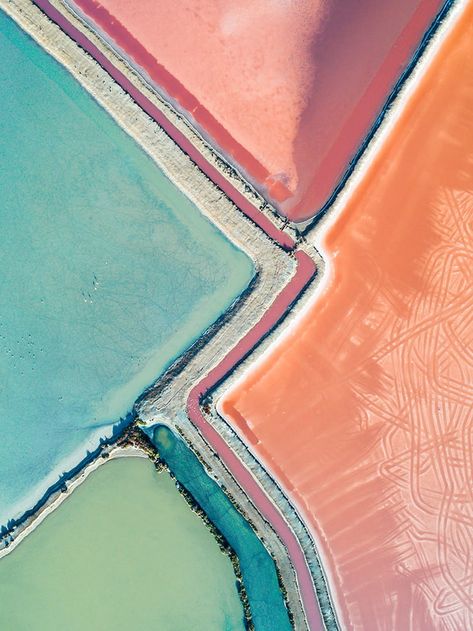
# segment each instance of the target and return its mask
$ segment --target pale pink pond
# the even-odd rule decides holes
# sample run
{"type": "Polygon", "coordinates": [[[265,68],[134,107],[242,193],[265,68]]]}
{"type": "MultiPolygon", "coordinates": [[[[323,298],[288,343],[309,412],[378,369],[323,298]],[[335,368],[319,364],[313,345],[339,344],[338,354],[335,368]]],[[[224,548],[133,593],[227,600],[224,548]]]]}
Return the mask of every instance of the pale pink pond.
{"type": "Polygon", "coordinates": [[[311,217],[326,203],[382,108],[395,83],[412,58],[422,37],[443,4],[441,0],[397,0],[393,3],[374,0],[293,0],[268,4],[265,0],[175,0],[171,2],[148,0],[76,0],[75,4],[144,71],[224,154],[284,214],[297,222],[311,217]]]}

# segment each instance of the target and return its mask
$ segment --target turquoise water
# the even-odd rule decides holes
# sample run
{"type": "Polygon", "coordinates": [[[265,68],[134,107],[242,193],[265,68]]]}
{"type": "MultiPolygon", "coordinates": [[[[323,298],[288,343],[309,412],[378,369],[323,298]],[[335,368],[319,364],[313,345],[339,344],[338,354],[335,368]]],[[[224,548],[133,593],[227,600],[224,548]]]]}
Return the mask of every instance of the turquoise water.
{"type": "Polygon", "coordinates": [[[96,447],[100,437],[111,436],[114,424],[127,415],[138,395],[234,301],[253,276],[253,263],[200,214],[195,206],[171,183],[139,147],[66,71],[0,11],[0,133],[2,152],[0,171],[0,428],[0,524],[17,517],[36,502],[63,471],[70,469],[96,447]]]}
{"type": "Polygon", "coordinates": [[[236,587],[234,572],[229,558],[221,552],[215,540],[200,518],[190,510],[167,473],[157,474],[151,462],[138,458],[122,458],[103,465],[9,555],[0,560],[0,630],[12,631],[244,631],[243,611],[236,587]]]}
{"type": "Polygon", "coordinates": [[[265,548],[248,523],[236,509],[217,483],[208,476],[203,467],[192,451],[165,426],[159,425],[146,430],[158,450],[160,456],[183,486],[188,490],[205,512],[212,522],[226,538],[238,557],[256,631],[290,631],[291,627],[277,578],[275,564],[265,548]]]}

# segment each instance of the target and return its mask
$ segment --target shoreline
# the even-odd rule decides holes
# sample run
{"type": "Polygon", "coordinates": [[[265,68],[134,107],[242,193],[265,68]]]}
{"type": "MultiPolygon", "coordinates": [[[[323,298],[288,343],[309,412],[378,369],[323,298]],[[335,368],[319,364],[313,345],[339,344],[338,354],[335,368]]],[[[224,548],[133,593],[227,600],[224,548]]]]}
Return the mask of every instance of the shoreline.
{"type": "Polygon", "coordinates": [[[119,439],[122,433],[133,421],[133,416],[131,413],[124,418],[120,420],[113,426],[111,435],[107,437],[99,436],[92,446],[92,438],[86,443],[92,448],[91,452],[86,446],[77,448],[74,452],[64,459],[53,469],[45,480],[54,479],[52,483],[48,485],[37,500],[33,499],[35,495],[35,489],[44,488],[44,484],[39,483],[29,494],[25,499],[18,503],[19,507],[24,504],[30,507],[20,513],[18,517],[12,518],[0,528],[0,557],[4,548],[9,547],[7,541],[12,542],[26,528],[35,520],[35,516],[48,506],[51,500],[66,489],[70,481],[75,479],[80,472],[96,461],[107,448],[112,448],[119,439]],[[32,499],[28,504],[28,497],[32,499]]]}
{"type": "Polygon", "coordinates": [[[146,80],[132,61],[115,48],[105,36],[95,30],[83,13],[67,0],[35,0],[35,4],[70,37],[84,49],[134,100],[151,118],[163,128],[179,147],[189,155],[193,161],[239,208],[248,217],[271,238],[286,250],[291,251],[296,245],[295,239],[285,230],[287,222],[256,190],[238,171],[236,167],[229,164],[192,126],[159,92],[152,82],[146,80]],[[67,12],[66,16],[61,9],[67,12]],[[83,32],[84,27],[88,33],[83,32]]]}
{"type": "Polygon", "coordinates": [[[152,462],[158,473],[165,470],[174,482],[177,490],[186,502],[191,510],[201,519],[214,538],[221,551],[229,557],[236,579],[236,585],[239,597],[242,604],[246,622],[248,626],[248,631],[254,631],[250,605],[239,560],[237,555],[225,537],[214,523],[208,517],[201,505],[180,481],[168,464],[162,459],[157,449],[147,434],[140,429],[135,420],[124,432],[119,440],[125,444],[121,451],[129,450],[131,453],[122,453],[123,456],[134,456],[137,450],[136,456],[147,458],[152,462]]]}
{"type": "MultiPolygon", "coordinates": [[[[235,220],[233,227],[233,237],[229,236],[228,232],[229,228],[229,227],[225,222],[225,217],[220,217],[220,221],[216,221],[215,216],[215,215],[219,213],[214,211],[209,211],[208,207],[207,210],[203,210],[204,213],[211,217],[211,220],[215,223],[217,223],[217,225],[227,236],[229,238],[235,242],[237,243],[238,247],[239,247],[245,251],[247,251],[246,247],[247,243],[243,246],[239,243],[237,239],[237,234],[235,237],[235,233],[238,233],[241,227],[239,224],[241,222],[237,220],[235,220]],[[226,227],[222,228],[222,223],[226,227]],[[235,228],[236,225],[236,230],[235,228]]],[[[267,219],[266,215],[260,213],[260,211],[256,209],[256,207],[248,200],[245,198],[246,202],[245,203],[249,205],[251,212],[246,214],[250,217],[251,223],[258,223],[262,229],[264,229],[259,222],[254,219],[251,215],[251,213],[258,213],[257,219],[261,214],[261,217],[266,217],[267,219]]],[[[29,525],[30,529],[23,535],[22,536],[20,532],[17,537],[18,543],[30,532],[44,519],[46,515],[40,519],[39,519],[42,513],[40,512],[35,516],[40,520],[34,525],[33,526],[33,522],[29,525]]],[[[294,246],[294,242],[290,236],[289,239],[290,237],[292,243],[289,248],[289,240],[286,240],[281,237],[281,241],[279,241],[279,236],[278,238],[274,239],[279,242],[279,245],[281,245],[287,249],[292,249],[294,246]]],[[[236,366],[243,362],[246,357],[246,355],[245,355],[239,359],[236,364],[234,364],[228,369],[232,371],[235,370],[236,366]]],[[[246,468],[248,469],[250,477],[252,478],[252,482],[258,484],[255,479],[258,475],[259,478],[261,475],[260,471],[256,472],[254,478],[251,474],[251,468],[250,470],[247,466],[246,468]]],[[[276,323],[272,324],[267,331],[262,333],[263,337],[269,335],[276,325],[276,323]]],[[[220,382],[220,380],[225,378],[228,372],[229,371],[224,371],[224,375],[219,378],[215,384],[213,384],[212,388],[214,388],[218,386],[220,382]]],[[[362,164],[357,164],[355,171],[359,173],[360,171],[364,171],[365,167],[364,163],[362,164]]],[[[199,400],[203,393],[199,393],[201,394],[198,394],[197,398],[192,404],[192,405],[196,405],[199,409],[200,410],[199,400]]],[[[229,448],[231,455],[239,460],[239,458],[236,454],[236,452],[233,448],[233,444],[231,448],[229,448]]],[[[56,506],[60,504],[63,500],[61,500],[56,504],[53,500],[51,503],[51,507],[49,511],[49,512],[53,510],[56,506]]],[[[217,195],[217,199],[221,202],[221,193],[219,193],[218,189],[217,189],[213,191],[213,195],[217,195]]],[[[202,205],[201,201],[200,193],[199,193],[195,196],[199,198],[200,202],[195,203],[198,207],[198,208],[202,210],[202,205]]],[[[26,2],[8,2],[6,7],[10,7],[15,4],[26,4],[26,2]]],[[[179,182],[179,177],[178,177],[175,172],[174,174],[168,175],[173,181],[176,181],[176,177],[179,182]]],[[[130,134],[136,139],[136,136],[133,131],[128,128],[125,127],[126,131],[130,134]]],[[[261,337],[256,336],[255,334],[255,344],[259,345],[261,341],[261,337]]],[[[98,456],[94,456],[95,460],[92,462],[97,463],[96,467],[100,465],[100,460],[98,456]]],[[[104,102],[100,101],[103,106],[104,106],[106,110],[110,112],[110,108],[111,106],[104,103],[104,102]]],[[[215,346],[215,342],[212,338],[208,344],[206,344],[206,347],[211,346],[215,346]]],[[[312,300],[315,291],[316,293],[317,289],[316,287],[315,290],[313,291],[309,291],[310,295],[309,300],[312,300]]],[[[317,275],[317,279],[314,283],[318,286],[320,286],[320,275],[317,275]]],[[[288,319],[289,321],[293,321],[296,312],[293,312],[288,319]]],[[[257,353],[252,353],[252,359],[254,359],[259,354],[260,350],[258,349],[257,353]]],[[[264,284],[265,280],[267,283],[267,277],[264,281],[259,280],[258,283],[257,283],[261,289],[261,284],[264,284]]],[[[286,570],[283,574],[284,577],[287,582],[288,573],[287,569],[287,567],[286,570]]],[[[205,372],[201,367],[200,371],[196,371],[198,375],[199,374],[205,374],[205,372]]],[[[195,431],[193,430],[189,432],[188,432],[191,437],[195,436],[195,431]]],[[[274,224],[268,219],[272,225],[271,231],[274,235],[274,224]]],[[[313,264],[313,259],[316,258],[313,254],[312,256],[309,255],[306,256],[311,259],[313,264]]],[[[268,257],[269,260],[268,265],[272,265],[272,257],[268,257]]],[[[0,551],[0,557],[7,553],[3,551],[4,550],[0,551]]],[[[273,280],[273,284],[271,284],[271,289],[274,289],[274,287],[277,283],[276,284],[273,280]]],[[[290,520],[293,521],[297,521],[297,516],[292,516],[294,517],[290,520]]],[[[208,202],[214,204],[215,200],[211,198],[208,202]]],[[[321,282],[323,283],[327,278],[327,274],[323,274],[324,281],[321,282]]],[[[205,448],[205,453],[208,454],[209,450],[208,445],[206,449],[205,448]]],[[[246,450],[250,450],[250,446],[249,445],[245,445],[246,450]]],[[[212,455],[211,455],[207,457],[211,462],[213,457],[212,455]]],[[[258,463],[260,468],[261,466],[264,470],[263,464],[265,463],[258,463]]],[[[150,130],[149,134],[152,135],[155,133],[155,129],[151,132],[150,130]]],[[[186,428],[186,424],[185,421],[182,421],[182,425],[186,428]]],[[[117,121],[118,123],[124,127],[125,125],[124,123],[117,121]]],[[[388,112],[388,118],[391,119],[391,112],[388,112]]],[[[233,195],[236,198],[232,200],[234,201],[238,199],[238,195],[233,195]]],[[[228,345],[227,348],[229,348],[233,349],[233,345],[228,345]]],[[[67,67],[69,67],[64,63],[65,62],[60,60],[60,62],[67,67]]],[[[159,404],[158,408],[162,408],[162,403],[160,400],[160,406],[159,404]]],[[[167,171],[163,169],[166,174],[168,174],[170,170],[168,169],[167,171]]],[[[218,439],[219,439],[223,440],[222,437],[217,434],[218,439]]],[[[308,303],[306,299],[303,300],[304,304],[308,303]]],[[[51,50],[47,47],[46,50],[51,53],[51,50]]],[[[160,115],[164,118],[165,118],[165,116],[162,112],[160,115]]],[[[202,415],[202,411],[198,412],[195,413],[198,414],[202,415]]],[[[286,270],[286,274],[287,274],[291,275],[291,273],[286,270]]],[[[87,464],[86,467],[81,471],[86,471],[87,469],[87,464]]],[[[330,217],[332,217],[333,213],[334,212],[330,212],[330,217]]],[[[275,295],[273,292],[272,297],[274,300],[275,295]]],[[[146,398],[141,402],[141,403],[145,403],[146,398]]],[[[169,404],[169,401],[167,401],[165,407],[169,404]]],[[[41,1],[41,2],[37,2],[37,4],[42,4],[42,0],[41,1]]],[[[182,393],[182,388],[179,394],[180,396],[182,393]]],[[[273,481],[276,487],[277,487],[277,483],[273,481]]],[[[384,123],[383,126],[383,132],[385,128],[385,127],[384,123]]],[[[278,334],[279,336],[280,332],[278,329],[277,336],[278,334]]],[[[235,316],[237,320],[238,318],[238,314],[235,316]]],[[[221,339],[220,336],[217,335],[215,336],[221,339]]],[[[159,413],[156,409],[154,413],[159,413]]],[[[240,502],[238,502],[238,505],[241,509],[240,505],[240,502]]],[[[294,530],[294,528],[291,523],[292,530],[294,530]]],[[[1,5],[4,6],[4,2],[1,3],[1,5]]],[[[25,29],[27,32],[31,32],[29,30],[25,29]]],[[[178,130],[177,129],[178,133],[183,133],[178,130]]],[[[314,233],[310,233],[311,238],[313,234],[314,233]]],[[[151,408],[148,408],[150,412],[151,414],[151,408]]],[[[246,466],[244,464],[240,463],[242,466],[246,466]]],[[[437,36],[435,39],[436,43],[437,41],[437,36]]],[[[239,195],[243,195],[243,194],[236,191],[240,194],[239,195]]],[[[254,228],[252,225],[252,229],[254,232],[254,228]]],[[[308,280],[307,282],[309,283],[312,281],[308,280]]],[[[299,309],[297,309],[297,313],[299,313],[299,309]]],[[[253,325],[249,328],[253,329],[253,325]]],[[[85,87],[90,90],[87,86],[83,86],[85,87]]],[[[229,203],[228,200],[224,203],[229,203]]],[[[292,283],[292,279],[289,283],[290,284],[292,283]]],[[[285,327],[284,326],[285,330],[289,330],[285,327]]],[[[48,508],[45,505],[44,509],[48,508]]],[[[396,105],[398,102],[398,100],[396,100],[396,105]]],[[[300,627],[295,627],[298,628],[302,628],[302,626],[300,627]]],[[[8,10],[6,12],[10,14],[8,10]]],[[[76,76],[74,72],[73,71],[74,76],[76,76]]],[[[175,147],[173,151],[176,151],[175,147]]],[[[224,181],[228,182],[228,179],[224,181]]],[[[280,230],[277,227],[276,230],[280,230]]],[[[266,239],[266,236],[262,238],[266,239]]],[[[264,309],[262,313],[265,313],[264,309]]],[[[284,315],[280,316],[284,318],[284,315]]],[[[179,424],[181,424],[181,421],[179,421],[179,424]]],[[[219,432],[220,435],[223,432],[219,432]]],[[[277,509],[277,503],[276,505],[276,511],[277,509]]],[[[286,585],[286,582],[284,582],[284,585],[286,585]]],[[[196,149],[194,150],[198,153],[196,149]]],[[[296,253],[295,257],[296,255],[297,257],[297,251],[296,253]]],[[[199,386],[201,382],[199,381],[199,386]]],[[[147,396],[145,392],[145,397],[147,396]]],[[[147,150],[149,153],[148,149],[144,149],[147,150]]],[[[10,551],[10,548],[7,550],[10,551]]],[[[230,227],[230,231],[231,233],[231,229],[230,227]]],[[[294,300],[296,299],[298,298],[294,298],[294,300]]],[[[222,421],[223,425],[224,421],[222,421]]],[[[210,452],[212,451],[210,448],[210,452]]],[[[264,352],[264,348],[263,351],[261,352],[264,352]]],[[[195,383],[196,381],[192,382],[195,383]]],[[[216,183],[219,184],[219,182],[216,183]]],[[[244,209],[243,212],[245,212],[244,209]]],[[[254,258],[253,255],[252,258],[254,258]]],[[[172,378],[171,381],[173,381],[172,378]]],[[[267,543],[266,540],[265,543],[267,543]]],[[[17,545],[17,543],[14,544],[17,545]]],[[[241,221],[241,216],[240,219],[241,221]]],[[[264,221],[263,224],[265,223],[264,221]]],[[[324,224],[325,226],[325,221],[324,224]]],[[[321,226],[322,228],[322,223],[321,226]]],[[[285,234],[287,233],[282,233],[285,234]]],[[[279,267],[278,270],[279,272],[279,267]]],[[[158,385],[159,387],[159,382],[158,385]]],[[[279,564],[278,567],[279,569],[279,564]]]]}
{"type": "MultiPolygon", "coordinates": [[[[321,270],[312,287],[309,297],[298,302],[295,309],[297,316],[288,318],[288,323],[280,333],[279,338],[281,342],[289,337],[296,329],[298,319],[310,312],[312,303],[319,297],[332,278],[331,261],[324,244],[325,234],[340,218],[351,195],[377,158],[384,145],[385,140],[391,133],[405,104],[416,90],[425,70],[455,27],[465,5],[465,0],[454,0],[450,5],[445,19],[439,24],[423,51],[420,59],[402,87],[394,103],[387,113],[385,119],[376,133],[367,149],[356,166],[352,176],[328,212],[318,221],[313,222],[307,228],[304,234],[304,240],[318,252],[322,260],[321,270]]],[[[257,369],[265,360],[270,351],[267,346],[259,353],[255,353],[251,362],[245,363],[234,371],[224,384],[217,388],[215,394],[217,399],[235,384],[244,378],[245,374],[257,369]]],[[[216,411],[219,417],[216,422],[220,427],[223,422],[226,426],[226,433],[235,435],[270,477],[279,478],[271,472],[271,465],[253,454],[251,443],[240,438],[239,430],[219,413],[219,406],[217,400],[216,411]]],[[[330,592],[330,587],[336,587],[336,581],[329,581],[329,591],[343,622],[346,615],[342,597],[335,591],[330,592]]],[[[337,573],[329,558],[324,559],[323,548],[320,552],[323,561],[322,566],[327,576],[337,573]]],[[[296,503],[292,507],[298,513],[303,525],[310,523],[304,507],[296,503]]],[[[319,539],[319,533],[308,531],[309,537],[319,539]]],[[[283,489],[283,495],[289,495],[289,502],[293,502],[288,491],[283,489]]]]}
{"type": "MultiPolygon", "coordinates": [[[[153,434],[156,428],[166,428],[174,437],[177,444],[182,444],[187,453],[190,461],[195,460],[202,469],[203,474],[207,476],[210,484],[218,488],[220,494],[224,496],[234,511],[240,515],[252,532],[253,536],[259,543],[264,550],[269,559],[273,560],[275,573],[278,581],[278,594],[284,604],[285,612],[290,622],[290,627],[294,628],[293,615],[289,604],[285,587],[282,581],[275,561],[255,532],[254,525],[245,518],[241,513],[233,498],[220,485],[218,481],[214,480],[206,469],[206,464],[199,453],[194,450],[188,443],[185,436],[175,432],[167,425],[159,424],[143,430],[139,425],[134,425],[141,437],[146,439],[157,452],[158,458],[157,467],[162,467],[168,470],[172,478],[176,480],[178,489],[188,503],[191,509],[199,515],[214,536],[224,553],[228,554],[232,561],[237,579],[242,584],[237,587],[241,595],[242,603],[249,629],[255,631],[254,619],[260,619],[260,615],[252,609],[252,597],[248,597],[248,590],[252,591],[254,596],[255,585],[249,587],[245,582],[248,578],[246,571],[242,569],[242,563],[229,538],[223,533],[228,527],[221,530],[217,520],[213,521],[208,515],[205,503],[198,499],[198,494],[188,486],[193,476],[188,476],[185,480],[173,467],[155,445],[153,434]]],[[[235,535],[234,540],[238,544],[238,535],[235,535]]],[[[262,572],[268,576],[268,568],[262,572]]],[[[184,469],[188,468],[184,464],[184,469]]]]}
{"type": "MultiPolygon", "coordinates": [[[[389,58],[385,59],[373,79],[359,98],[349,118],[333,143],[328,149],[324,161],[310,177],[307,191],[299,198],[290,212],[299,215],[304,206],[311,210],[307,218],[286,219],[297,231],[304,233],[308,226],[314,223],[333,203],[351,176],[353,170],[373,138],[403,85],[418,62],[430,40],[455,0],[447,0],[424,22],[424,14],[429,13],[428,0],[424,0],[417,7],[415,13],[406,24],[393,44],[389,58]],[[354,149],[348,153],[341,148],[350,129],[359,124],[361,120],[365,120],[364,131],[354,144],[354,149]],[[322,195],[320,204],[316,200],[318,195],[310,191],[317,181],[327,178],[333,183],[328,192],[322,195]],[[384,66],[391,68],[392,80],[386,91],[377,84],[382,81],[384,66]],[[338,176],[330,165],[339,153],[347,153],[338,176]],[[364,102],[374,98],[379,105],[372,110],[372,117],[362,114],[364,102]],[[416,31],[419,36],[409,39],[411,31],[416,31]],[[423,26],[417,27],[416,22],[422,22],[423,26]],[[392,66],[399,67],[399,72],[392,66]]],[[[236,141],[230,134],[208,111],[114,16],[102,6],[98,7],[90,0],[80,0],[80,6],[73,0],[60,0],[74,13],[120,57],[131,67],[165,100],[172,105],[177,116],[184,116],[193,133],[203,137],[206,144],[225,164],[217,165],[220,171],[231,168],[238,173],[270,207],[273,216],[284,220],[286,216],[280,207],[285,203],[268,194],[263,180],[271,175],[255,157],[236,141]],[[132,60],[125,48],[136,51],[136,61],[132,60]],[[153,68],[155,77],[159,77],[159,81],[151,76],[153,68]]]]}
{"type": "Polygon", "coordinates": [[[340,203],[340,198],[345,199],[346,190],[354,187],[357,180],[357,174],[364,170],[366,161],[370,159],[366,154],[371,152],[373,144],[377,142],[378,136],[383,133],[385,129],[396,115],[393,110],[398,111],[399,103],[403,99],[403,95],[411,83],[416,81],[419,67],[423,62],[434,42],[440,37],[439,32],[454,10],[459,0],[445,0],[443,5],[425,33],[406,67],[388,95],[381,110],[362,141],[342,176],[337,182],[331,194],[327,200],[320,208],[316,215],[298,223],[301,234],[309,238],[312,232],[318,228],[319,223],[324,221],[326,214],[332,215],[334,211],[334,206],[340,203]]]}
{"type": "Polygon", "coordinates": [[[236,580],[236,586],[239,598],[242,604],[245,620],[249,631],[254,631],[250,605],[243,578],[238,557],[225,538],[214,524],[210,521],[202,508],[189,492],[180,484],[169,466],[162,462],[158,452],[146,435],[132,422],[109,451],[104,451],[69,480],[65,488],[46,506],[39,512],[35,521],[22,531],[9,547],[0,550],[0,559],[13,552],[20,543],[38,527],[39,527],[50,514],[57,509],[71,496],[73,492],[86,482],[90,475],[112,460],[129,457],[150,460],[158,473],[164,469],[175,484],[177,490],[189,507],[201,520],[214,538],[222,553],[229,557],[236,580]]]}
{"type": "MultiPolygon", "coordinates": [[[[252,291],[237,302],[229,317],[213,331],[209,344],[207,331],[197,346],[204,346],[198,360],[198,378],[206,371],[201,363],[203,351],[207,351],[207,362],[218,363],[223,348],[231,348],[235,342],[257,323],[265,312],[265,305],[272,303],[275,297],[290,281],[295,274],[297,263],[296,258],[254,225],[253,221],[243,214],[190,159],[161,128],[156,125],[92,58],[87,55],[55,24],[28,0],[0,0],[0,6],[35,40],[74,75],[88,92],[103,106],[122,128],[151,156],[161,169],[221,231],[254,261],[257,272],[252,291]]],[[[298,590],[286,549],[276,538],[266,537],[265,546],[277,562],[297,628],[306,629],[305,618],[299,599],[298,590]]],[[[14,530],[18,542],[40,522],[40,516],[57,505],[57,496],[49,495],[40,510],[27,518],[22,526],[14,530]]],[[[171,366],[168,372],[170,382],[175,383],[175,366],[171,366]]],[[[180,371],[187,360],[187,353],[178,362],[180,371]]],[[[230,479],[225,487],[232,488],[236,483],[230,479]]],[[[156,387],[166,382],[166,372],[156,387]]],[[[210,453],[209,446],[204,446],[203,454],[210,453]]],[[[94,454],[92,458],[96,463],[99,457],[94,454]]],[[[13,541],[7,550],[13,549],[13,541]]],[[[234,497],[239,493],[235,487],[234,497]]],[[[194,358],[194,348],[190,354],[194,358]]]]}
{"type": "MultiPolygon", "coordinates": [[[[273,557],[288,595],[289,607],[294,615],[296,629],[324,629],[310,565],[306,560],[306,550],[301,546],[296,534],[303,526],[295,515],[280,514],[280,508],[260,481],[262,475],[260,462],[257,470],[249,465],[234,448],[234,444],[208,421],[202,410],[208,406],[205,396],[223,380],[231,371],[272,334],[277,326],[287,315],[287,310],[315,278],[317,268],[313,259],[304,250],[298,250],[295,254],[298,265],[292,280],[274,297],[270,306],[256,323],[220,361],[215,364],[212,346],[217,346],[218,342],[211,340],[201,353],[185,366],[182,373],[163,386],[158,383],[155,392],[151,391],[137,405],[138,423],[143,423],[147,429],[161,422],[182,436],[210,473],[219,483],[244,517],[248,520],[273,557]],[[301,598],[304,613],[302,618],[294,604],[301,598]],[[208,354],[211,361],[207,371],[200,364],[208,354]],[[290,583],[296,580],[297,590],[291,589],[290,583]],[[268,525],[272,531],[269,537],[268,525]],[[307,616],[309,625],[304,621],[307,616]],[[198,383],[193,387],[189,384],[198,383]]],[[[332,630],[339,627],[331,625],[332,630]]]]}
{"type": "Polygon", "coordinates": [[[315,262],[307,255],[300,250],[295,254],[299,261],[298,269],[292,283],[285,288],[277,297],[258,324],[227,354],[225,358],[192,389],[187,400],[187,414],[211,446],[220,456],[235,478],[245,490],[262,515],[270,524],[289,552],[297,577],[300,593],[310,629],[323,628],[317,600],[313,601],[314,588],[311,574],[302,547],[277,507],[253,478],[250,472],[219,433],[205,417],[200,405],[202,398],[214,389],[253,349],[277,324],[300,294],[310,282],[316,273],[315,262]]]}
{"type": "Polygon", "coordinates": [[[25,523],[23,528],[19,528],[18,532],[8,545],[0,549],[0,559],[13,552],[20,543],[30,534],[56,509],[65,501],[66,501],[73,491],[86,481],[89,475],[111,459],[122,457],[148,457],[143,450],[130,445],[122,446],[116,444],[111,447],[110,451],[101,450],[100,454],[83,466],[72,476],[64,482],[64,487],[56,491],[50,495],[47,502],[37,510],[32,519],[29,523],[25,523]]]}
{"type": "Polygon", "coordinates": [[[172,105],[177,114],[184,117],[198,135],[204,138],[206,142],[231,168],[242,171],[244,179],[256,190],[258,186],[249,174],[249,170],[258,174],[258,179],[269,176],[269,172],[254,156],[235,140],[229,132],[215,118],[163,65],[159,63],[119,21],[106,9],[102,6],[98,7],[93,0],[61,0],[65,5],[106,42],[109,47],[131,67],[167,102],[172,105]],[[245,155],[245,160],[238,160],[239,166],[224,157],[227,153],[222,147],[232,145],[234,150],[229,153],[245,155]],[[116,36],[106,29],[107,23],[114,28],[115,32],[120,32],[122,37],[116,36]],[[128,44],[126,48],[135,52],[133,59],[125,52],[124,43],[128,44]],[[210,134],[208,130],[218,127],[220,139],[214,134],[210,134]],[[197,111],[199,119],[207,121],[204,125],[198,122],[196,117],[197,111]],[[251,163],[252,168],[244,167],[244,163],[251,163]],[[226,142],[221,142],[222,137],[226,138],[226,142]],[[151,67],[156,71],[154,74],[151,67]]]}

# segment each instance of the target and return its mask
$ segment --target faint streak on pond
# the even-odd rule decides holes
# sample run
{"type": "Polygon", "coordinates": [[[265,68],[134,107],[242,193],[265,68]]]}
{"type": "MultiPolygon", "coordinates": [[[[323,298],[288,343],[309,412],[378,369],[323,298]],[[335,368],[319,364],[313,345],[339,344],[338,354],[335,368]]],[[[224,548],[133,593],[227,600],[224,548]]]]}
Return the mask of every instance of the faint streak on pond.
{"type": "Polygon", "coordinates": [[[136,397],[238,297],[253,275],[253,263],[214,227],[62,66],[40,48],[4,14],[0,13],[0,47],[4,63],[0,68],[2,114],[0,120],[4,159],[0,177],[2,191],[0,268],[2,272],[0,333],[2,388],[0,392],[0,415],[3,439],[0,445],[0,523],[5,523],[33,505],[64,470],[79,462],[131,409],[136,397]]]}

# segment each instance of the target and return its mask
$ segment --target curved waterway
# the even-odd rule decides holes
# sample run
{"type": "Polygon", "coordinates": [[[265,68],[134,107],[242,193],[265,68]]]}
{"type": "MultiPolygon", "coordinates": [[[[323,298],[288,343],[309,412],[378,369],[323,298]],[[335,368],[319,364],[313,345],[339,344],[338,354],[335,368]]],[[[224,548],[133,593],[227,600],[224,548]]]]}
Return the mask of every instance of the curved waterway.
{"type": "Polygon", "coordinates": [[[158,425],[146,430],[161,458],[171,470],[178,480],[192,496],[199,506],[203,509],[210,520],[223,535],[238,557],[243,580],[250,604],[252,619],[257,631],[288,631],[292,628],[279,584],[274,561],[249,524],[238,511],[217,483],[209,477],[197,457],[169,428],[163,425],[158,425]]]}
{"type": "Polygon", "coordinates": [[[72,631],[113,629],[119,631],[158,629],[164,631],[244,631],[243,611],[235,583],[235,575],[229,558],[221,552],[214,538],[199,517],[190,510],[167,473],[157,473],[150,462],[141,458],[121,458],[105,464],[96,471],[14,551],[0,562],[0,628],[6,630],[33,629],[37,631],[64,629],[72,631]]]}
{"type": "Polygon", "coordinates": [[[2,142],[0,229],[0,418],[2,437],[0,444],[0,524],[5,524],[35,504],[62,473],[77,464],[129,414],[137,397],[231,305],[248,284],[254,272],[252,262],[220,233],[157,167],[145,153],[90,96],[71,75],[0,11],[0,135],[2,142]]]}

